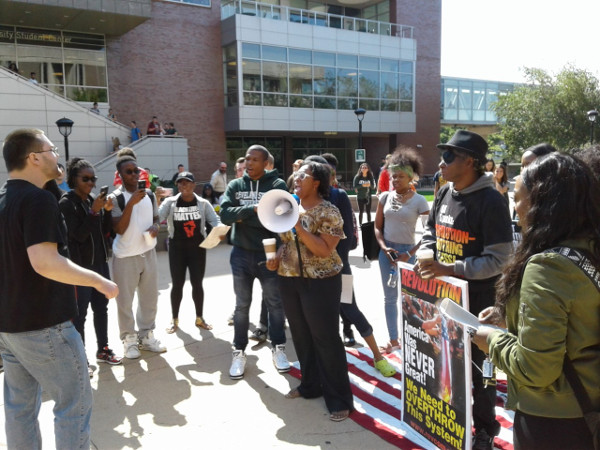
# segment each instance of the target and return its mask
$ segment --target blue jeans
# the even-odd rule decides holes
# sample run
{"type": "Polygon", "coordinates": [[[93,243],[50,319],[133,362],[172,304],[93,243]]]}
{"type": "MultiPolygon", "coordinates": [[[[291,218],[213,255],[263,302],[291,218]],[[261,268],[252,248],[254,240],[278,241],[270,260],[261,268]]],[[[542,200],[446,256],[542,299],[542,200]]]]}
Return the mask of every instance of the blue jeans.
{"type": "Polygon", "coordinates": [[[92,394],[83,342],[71,321],[67,321],[49,328],[21,333],[0,333],[0,352],[4,362],[4,393],[6,422],[5,426],[8,448],[23,449],[41,449],[42,445],[38,419],[42,389],[55,403],[54,410],[55,444],[57,449],[90,449],[90,421],[92,409],[92,394]]]}
{"type": "MultiPolygon", "coordinates": [[[[400,279],[395,288],[390,288],[387,284],[390,272],[391,264],[385,252],[380,249],[379,256],[379,263],[383,289],[384,295],[384,305],[387,327],[390,340],[398,340],[398,290],[400,287],[400,279]]],[[[385,241],[387,246],[393,248],[401,253],[409,251],[415,244],[401,244],[385,241]]],[[[415,259],[414,256],[407,262],[414,263],[415,259]]]]}
{"type": "Polygon", "coordinates": [[[252,299],[253,282],[256,278],[260,281],[263,293],[263,299],[266,304],[268,312],[268,332],[273,346],[285,344],[286,340],[284,329],[284,314],[278,286],[278,276],[276,272],[268,270],[265,264],[266,258],[264,252],[253,252],[234,246],[230,256],[236,302],[234,314],[234,337],[233,344],[235,349],[245,350],[248,343],[249,311],[252,299]]]}

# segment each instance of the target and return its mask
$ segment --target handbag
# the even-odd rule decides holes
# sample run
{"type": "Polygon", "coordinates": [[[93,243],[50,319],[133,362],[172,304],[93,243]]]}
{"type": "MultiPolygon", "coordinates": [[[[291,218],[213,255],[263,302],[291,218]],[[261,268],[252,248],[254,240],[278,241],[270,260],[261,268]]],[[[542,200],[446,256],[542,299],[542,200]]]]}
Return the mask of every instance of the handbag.
{"type": "Polygon", "coordinates": [[[370,261],[378,260],[380,248],[379,244],[375,236],[375,221],[367,222],[361,225],[361,233],[363,248],[363,260],[366,261],[367,259],[370,261]]]}

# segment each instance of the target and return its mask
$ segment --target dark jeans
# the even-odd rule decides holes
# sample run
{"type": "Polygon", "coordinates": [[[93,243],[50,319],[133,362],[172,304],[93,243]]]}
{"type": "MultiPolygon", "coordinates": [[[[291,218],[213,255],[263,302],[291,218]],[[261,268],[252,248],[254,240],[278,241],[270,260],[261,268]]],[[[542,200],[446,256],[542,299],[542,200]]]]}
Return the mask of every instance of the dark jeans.
{"type": "Polygon", "coordinates": [[[294,344],[299,361],[302,375],[299,391],[304,398],[313,398],[323,396],[329,411],[334,412],[345,410],[353,410],[353,399],[350,387],[346,357],[344,347],[339,335],[339,311],[341,288],[341,274],[333,277],[322,279],[303,279],[299,277],[279,277],[279,285],[294,344]]]}
{"type": "Polygon", "coordinates": [[[588,450],[594,450],[592,435],[583,418],[551,418],[529,415],[517,410],[514,417],[513,424],[513,442],[515,450],[563,450],[567,449],[588,450]]]}
{"type": "Polygon", "coordinates": [[[352,292],[352,304],[344,303],[340,303],[340,313],[343,323],[343,331],[346,336],[351,329],[351,325],[353,324],[363,338],[373,334],[373,328],[358,307],[355,298],[354,289],[352,292]]]}
{"type": "Polygon", "coordinates": [[[198,243],[169,239],[169,264],[172,281],[171,297],[172,318],[178,318],[181,303],[183,294],[183,288],[186,278],[186,272],[189,268],[190,280],[192,288],[192,298],[195,306],[196,316],[203,317],[204,292],[202,284],[205,272],[206,260],[206,249],[198,247],[198,243]]]}
{"type": "MultiPolygon", "coordinates": [[[[76,286],[76,291],[78,311],[78,315],[73,322],[83,341],[85,344],[85,334],[84,330],[88,307],[91,303],[93,314],[94,329],[96,335],[98,351],[108,346],[108,336],[107,331],[108,319],[107,315],[108,299],[94,288],[85,286],[76,286]]],[[[109,273],[108,264],[104,262],[89,269],[109,279],[109,273]]]]}
{"type": "Polygon", "coordinates": [[[265,265],[266,257],[264,251],[254,252],[234,246],[230,256],[236,302],[234,314],[234,337],[233,344],[236,349],[245,350],[248,343],[249,311],[252,299],[252,289],[255,278],[260,281],[263,293],[263,299],[267,305],[269,337],[273,346],[285,344],[286,340],[284,329],[284,317],[283,308],[278,288],[277,280],[278,276],[276,272],[268,270],[265,265]]]}
{"type": "MultiPolygon", "coordinates": [[[[485,387],[481,370],[486,356],[477,346],[471,344],[472,363],[479,368],[472,367],[473,397],[473,424],[476,430],[485,429],[490,436],[496,435],[499,430],[500,425],[496,420],[495,406],[496,402],[496,386],[485,387]]],[[[489,286],[484,288],[480,287],[474,288],[470,286],[469,292],[470,312],[476,316],[480,311],[489,306],[493,306],[495,297],[495,289],[493,283],[489,286]]]]}
{"type": "Polygon", "coordinates": [[[357,197],[357,202],[359,209],[359,224],[363,224],[363,212],[366,211],[367,218],[367,222],[371,222],[371,195],[369,194],[367,198],[363,199],[358,199],[357,197]]]}

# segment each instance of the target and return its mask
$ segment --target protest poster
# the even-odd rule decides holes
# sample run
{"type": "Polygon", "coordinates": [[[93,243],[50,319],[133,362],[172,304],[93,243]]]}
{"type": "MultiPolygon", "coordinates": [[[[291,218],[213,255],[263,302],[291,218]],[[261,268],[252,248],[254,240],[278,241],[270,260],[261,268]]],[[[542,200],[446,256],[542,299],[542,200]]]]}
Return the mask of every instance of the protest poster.
{"type": "Polygon", "coordinates": [[[438,277],[425,280],[419,277],[409,264],[399,263],[401,279],[403,350],[404,377],[403,421],[439,449],[471,449],[471,398],[470,341],[462,324],[442,316],[438,306],[442,299],[447,298],[468,309],[468,282],[452,277],[438,277]]]}

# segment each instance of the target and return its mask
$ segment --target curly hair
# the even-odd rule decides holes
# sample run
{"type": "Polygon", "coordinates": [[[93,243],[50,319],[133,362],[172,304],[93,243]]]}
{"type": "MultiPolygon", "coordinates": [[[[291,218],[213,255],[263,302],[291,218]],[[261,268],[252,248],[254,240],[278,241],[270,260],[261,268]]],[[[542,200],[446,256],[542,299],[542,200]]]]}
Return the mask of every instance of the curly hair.
{"type": "Polygon", "coordinates": [[[412,167],[413,173],[420,176],[422,172],[423,163],[421,158],[415,149],[409,147],[401,146],[396,148],[391,157],[389,161],[388,165],[396,165],[412,167]]]}
{"type": "Polygon", "coordinates": [[[73,157],[75,158],[70,159],[67,165],[67,178],[66,180],[68,185],[71,189],[75,189],[76,185],[76,181],[75,180],[82,169],[91,169],[93,172],[94,168],[90,162],[82,158],[78,157],[73,157]]]}
{"type": "Polygon", "coordinates": [[[542,158],[538,158],[525,168],[521,175],[523,184],[529,194],[530,208],[526,215],[526,226],[522,231],[523,238],[510,264],[505,267],[502,275],[497,284],[496,306],[500,314],[505,315],[507,301],[519,292],[522,273],[529,257],[558,245],[564,240],[578,238],[588,238],[592,244],[592,251],[589,256],[595,266],[600,266],[600,183],[585,163],[578,158],[567,154],[552,153],[542,158]]]}

